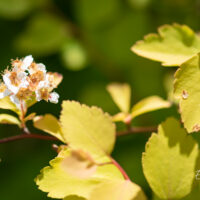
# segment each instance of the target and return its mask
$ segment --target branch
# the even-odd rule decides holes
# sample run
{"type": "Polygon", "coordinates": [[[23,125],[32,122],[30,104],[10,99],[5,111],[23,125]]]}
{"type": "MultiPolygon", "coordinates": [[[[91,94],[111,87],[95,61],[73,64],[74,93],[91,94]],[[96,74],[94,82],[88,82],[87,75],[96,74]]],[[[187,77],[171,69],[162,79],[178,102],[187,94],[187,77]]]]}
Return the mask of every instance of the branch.
{"type": "Polygon", "coordinates": [[[117,136],[119,136],[131,134],[143,133],[147,133],[156,132],[157,130],[157,126],[153,126],[149,127],[132,127],[127,130],[122,131],[118,131],[117,134],[117,136]]]}
{"type": "MultiPolygon", "coordinates": [[[[48,136],[37,134],[31,134],[24,133],[22,134],[5,138],[1,139],[0,140],[0,144],[5,143],[11,142],[24,139],[29,139],[27,138],[34,139],[47,140],[58,141],[58,139],[56,137],[52,136],[48,136]]],[[[140,133],[153,132],[157,131],[157,127],[132,127],[129,129],[124,131],[120,131],[116,133],[117,135],[118,136],[132,134],[140,133]]],[[[130,180],[129,176],[127,174],[123,168],[122,168],[118,162],[111,157],[112,163],[119,169],[123,176],[124,176],[125,180],[130,180]]]]}
{"type": "MultiPolygon", "coordinates": [[[[6,143],[18,140],[27,139],[33,139],[48,140],[57,141],[58,139],[56,137],[52,136],[48,136],[37,134],[30,133],[32,134],[30,134],[24,133],[22,134],[5,138],[1,139],[0,140],[0,144],[5,143],[6,143]]],[[[150,132],[154,132],[157,131],[157,127],[132,127],[129,129],[124,131],[120,131],[116,133],[118,137],[119,136],[131,134],[144,133],[150,132]]]]}
{"type": "Polygon", "coordinates": [[[0,140],[0,144],[5,143],[11,142],[13,141],[25,139],[29,138],[33,139],[48,140],[52,140],[54,141],[59,140],[57,138],[52,136],[48,136],[36,134],[30,134],[24,133],[19,135],[18,135],[5,138],[1,139],[0,140]]]}

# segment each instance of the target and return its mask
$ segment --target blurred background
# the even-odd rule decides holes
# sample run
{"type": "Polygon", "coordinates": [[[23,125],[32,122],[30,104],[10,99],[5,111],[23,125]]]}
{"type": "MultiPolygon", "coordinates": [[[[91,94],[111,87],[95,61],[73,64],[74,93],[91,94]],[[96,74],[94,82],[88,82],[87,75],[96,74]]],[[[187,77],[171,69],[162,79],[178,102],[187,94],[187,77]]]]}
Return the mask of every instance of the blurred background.
{"type": "MultiPolygon", "coordinates": [[[[200,31],[200,0],[70,0],[0,0],[0,71],[4,70],[10,63],[11,58],[19,58],[32,54],[37,62],[43,62],[49,71],[56,71],[64,75],[64,80],[57,90],[61,97],[58,105],[42,102],[35,105],[29,110],[38,114],[51,113],[58,117],[61,109],[60,103],[65,99],[73,99],[89,105],[95,105],[99,106],[111,114],[117,113],[118,109],[112,101],[105,88],[108,83],[115,81],[129,83],[132,88],[132,104],[149,95],[158,95],[166,99],[167,91],[170,86],[170,74],[174,69],[164,68],[158,63],[138,57],[131,52],[130,48],[137,40],[141,40],[145,34],[156,31],[159,25],[175,23],[186,24],[196,31],[200,31]]],[[[46,194],[38,190],[33,179],[39,174],[39,170],[48,165],[49,161],[57,155],[51,147],[52,141],[26,140],[0,145],[0,195],[2,200],[24,199],[33,200],[47,200],[46,194]]],[[[116,160],[123,166],[133,181],[142,186],[148,196],[151,197],[151,191],[142,173],[141,158],[149,133],[145,133],[119,137],[113,155],[116,160]]],[[[133,123],[135,125],[146,126],[156,125],[170,115],[178,116],[176,109],[172,107],[171,109],[154,112],[137,118],[133,123]]],[[[0,125],[0,138],[18,134],[19,130],[15,126],[0,125]]],[[[34,133],[39,131],[34,129],[30,122],[29,127],[34,133]]],[[[119,129],[124,128],[119,123],[119,129]]]]}

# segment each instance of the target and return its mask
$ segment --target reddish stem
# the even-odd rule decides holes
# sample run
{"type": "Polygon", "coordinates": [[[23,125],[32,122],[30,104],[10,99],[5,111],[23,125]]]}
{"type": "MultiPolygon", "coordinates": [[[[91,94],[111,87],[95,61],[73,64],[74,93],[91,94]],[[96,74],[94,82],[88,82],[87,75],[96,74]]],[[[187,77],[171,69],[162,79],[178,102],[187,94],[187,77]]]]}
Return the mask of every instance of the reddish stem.
{"type": "Polygon", "coordinates": [[[25,114],[26,116],[27,109],[24,109],[23,100],[20,101],[21,113],[20,119],[21,121],[21,126],[24,131],[24,133],[29,133],[28,128],[26,126],[24,118],[25,120],[25,114]]]}
{"type": "Polygon", "coordinates": [[[14,141],[24,139],[30,138],[35,139],[47,140],[51,140],[55,141],[58,140],[58,139],[52,136],[48,136],[36,134],[32,134],[22,133],[24,134],[9,137],[1,139],[0,140],[0,144],[3,143],[11,142],[14,141]]]}
{"type": "Polygon", "coordinates": [[[112,162],[119,170],[122,174],[125,180],[129,180],[130,182],[130,178],[129,177],[125,171],[116,160],[115,160],[111,157],[112,162]]]}
{"type": "MultiPolygon", "coordinates": [[[[52,136],[48,136],[36,134],[31,134],[33,133],[28,134],[26,133],[28,132],[24,133],[20,135],[13,136],[6,138],[0,139],[0,144],[3,143],[11,142],[12,141],[24,139],[29,138],[45,140],[58,140],[58,139],[52,136]]],[[[116,135],[118,136],[130,134],[143,133],[152,132],[157,131],[157,127],[133,127],[128,130],[122,131],[117,132],[116,135]]]]}
{"type": "Polygon", "coordinates": [[[155,126],[151,126],[153,127],[131,127],[128,129],[123,131],[119,131],[117,132],[117,136],[127,135],[129,134],[144,133],[150,133],[155,132],[157,131],[157,127],[155,126]]]}

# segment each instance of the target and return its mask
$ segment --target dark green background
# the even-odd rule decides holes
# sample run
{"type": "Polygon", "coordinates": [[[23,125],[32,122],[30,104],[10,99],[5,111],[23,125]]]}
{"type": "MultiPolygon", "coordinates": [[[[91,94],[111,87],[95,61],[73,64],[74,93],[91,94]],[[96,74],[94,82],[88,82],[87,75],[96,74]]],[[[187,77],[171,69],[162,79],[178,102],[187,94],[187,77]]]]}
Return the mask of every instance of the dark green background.
{"type": "MultiPolygon", "coordinates": [[[[196,31],[200,30],[200,0],[70,0],[0,0],[0,70],[5,69],[10,62],[10,58],[23,57],[31,53],[37,62],[43,62],[49,71],[56,71],[64,74],[64,80],[57,90],[61,97],[58,105],[42,102],[33,106],[30,111],[35,111],[39,114],[52,113],[58,117],[61,109],[60,103],[65,99],[73,99],[89,105],[98,105],[111,114],[115,114],[119,111],[104,88],[112,81],[127,82],[132,86],[132,104],[149,95],[157,95],[168,98],[164,86],[163,79],[172,69],[162,67],[157,63],[139,57],[130,52],[130,47],[138,40],[142,39],[144,35],[155,31],[161,25],[175,22],[188,25],[196,31]],[[71,58],[72,62],[65,61],[65,56],[75,49],[75,58],[71,58]],[[74,65],[81,55],[87,62],[80,62],[76,71],[74,65]]],[[[34,200],[42,200],[47,199],[46,194],[38,190],[33,180],[39,172],[57,154],[51,149],[52,141],[26,140],[0,145],[0,156],[1,160],[0,167],[0,199],[5,200],[23,199],[34,200]]],[[[141,156],[150,133],[143,134],[131,135],[118,138],[113,155],[125,169],[133,181],[141,185],[147,194],[151,197],[151,192],[142,172],[141,163],[141,156]]],[[[167,110],[157,111],[137,118],[133,123],[141,126],[156,125],[162,121],[168,116],[178,116],[175,107],[167,110]]],[[[0,137],[4,137],[19,134],[15,126],[0,125],[0,137]]],[[[39,132],[29,123],[30,129],[34,132],[39,132]]]]}

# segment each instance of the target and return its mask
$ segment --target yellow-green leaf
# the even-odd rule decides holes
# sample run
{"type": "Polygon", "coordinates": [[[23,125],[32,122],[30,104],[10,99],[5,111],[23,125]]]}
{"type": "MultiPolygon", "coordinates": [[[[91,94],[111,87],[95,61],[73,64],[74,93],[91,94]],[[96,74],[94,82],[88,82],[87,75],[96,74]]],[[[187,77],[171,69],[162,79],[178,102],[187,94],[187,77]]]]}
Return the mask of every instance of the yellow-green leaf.
{"type": "Polygon", "coordinates": [[[158,130],[158,134],[153,133],[146,145],[145,152],[142,157],[142,161],[144,174],[149,184],[154,192],[159,198],[168,200],[169,199],[178,199],[182,198],[191,192],[193,184],[195,177],[196,166],[199,153],[198,144],[184,129],[180,127],[180,123],[173,118],[169,118],[163,123],[159,126],[158,130]]]}
{"type": "Polygon", "coordinates": [[[200,55],[198,54],[192,58],[182,65],[181,66],[177,71],[175,75],[174,91],[175,95],[179,100],[180,110],[182,120],[184,124],[184,126],[187,130],[189,132],[199,131],[200,129],[200,106],[199,102],[200,96],[200,83],[199,85],[200,77],[200,65],[199,61],[200,55]]]}
{"type": "Polygon", "coordinates": [[[197,53],[200,52],[200,39],[199,35],[195,34],[188,26],[184,25],[172,24],[174,25],[165,25],[159,28],[158,30],[158,34],[150,34],[145,37],[143,41],[138,42],[132,47],[132,51],[141,56],[157,61],[161,62],[163,66],[179,66],[186,61],[192,57],[197,53]]]}
{"type": "Polygon", "coordinates": [[[139,186],[135,184],[130,181],[126,180],[113,180],[115,181],[110,180],[112,181],[107,181],[100,184],[97,188],[93,190],[89,199],[90,200],[145,200],[147,199],[145,195],[139,186]]]}
{"type": "Polygon", "coordinates": [[[168,101],[166,101],[161,98],[157,96],[151,96],[149,97],[148,97],[140,101],[136,104],[133,107],[131,112],[132,118],[136,118],[135,117],[143,114],[149,112],[165,108],[169,108],[171,105],[172,104],[168,101]]]}
{"type": "Polygon", "coordinates": [[[36,102],[37,104],[37,101],[35,97],[31,97],[33,98],[30,98],[25,101],[26,105],[27,109],[28,108],[35,104],[36,102]]]}
{"type": "Polygon", "coordinates": [[[5,97],[5,98],[0,99],[0,109],[5,109],[12,110],[13,111],[19,115],[20,115],[21,112],[20,111],[16,106],[14,103],[12,103],[9,97],[5,97]]]}
{"type": "Polygon", "coordinates": [[[36,116],[33,121],[34,121],[34,125],[35,127],[56,137],[63,142],[65,142],[64,138],[63,138],[61,129],[59,121],[54,116],[50,114],[47,114],[43,116],[36,116]]]}
{"type": "Polygon", "coordinates": [[[131,91],[131,89],[129,85],[128,84],[112,83],[107,86],[107,89],[111,96],[113,100],[122,112],[128,113],[130,108],[131,91]]]}
{"type": "Polygon", "coordinates": [[[116,122],[120,121],[124,121],[128,115],[129,114],[121,112],[119,113],[118,113],[112,117],[113,121],[116,122]]]}
{"type": "MultiPolygon", "coordinates": [[[[48,192],[48,196],[54,198],[66,198],[66,197],[71,195],[75,195],[86,198],[87,200],[89,197],[91,192],[97,185],[106,180],[123,180],[123,177],[118,169],[112,164],[108,164],[101,166],[99,166],[94,174],[88,178],[82,178],[76,177],[72,175],[65,170],[62,165],[64,158],[65,160],[67,156],[69,156],[70,151],[68,148],[67,150],[63,150],[55,159],[50,162],[50,166],[46,167],[42,170],[40,175],[35,179],[37,186],[38,184],[39,189],[45,192],[48,192]]],[[[108,162],[111,160],[106,156],[104,156],[101,160],[104,162],[108,162]]]]}
{"type": "Polygon", "coordinates": [[[25,117],[24,121],[34,120],[32,119],[35,117],[36,113],[30,113],[29,115],[25,117]]]}
{"type": "Polygon", "coordinates": [[[20,126],[20,121],[15,117],[11,115],[7,114],[0,114],[0,123],[5,124],[14,124],[20,126]]]}
{"type": "Polygon", "coordinates": [[[200,184],[198,183],[194,188],[190,194],[182,199],[183,200],[198,200],[199,199],[200,189],[200,184]]]}
{"type": "MultiPolygon", "coordinates": [[[[183,198],[180,199],[182,200],[198,200],[199,199],[200,189],[200,184],[199,184],[195,186],[190,194],[183,198]]],[[[161,199],[154,195],[153,200],[163,200],[161,199]]]]}
{"type": "Polygon", "coordinates": [[[177,98],[175,98],[174,93],[174,72],[176,71],[171,72],[173,71],[170,72],[165,74],[164,81],[163,81],[166,93],[167,93],[167,96],[169,101],[175,103],[173,104],[178,104],[178,102],[179,102],[177,98]]]}
{"type": "Polygon", "coordinates": [[[100,109],[96,107],[89,107],[85,105],[81,105],[80,103],[73,101],[64,101],[62,105],[61,121],[63,137],[68,144],[75,149],[81,149],[87,152],[96,157],[101,157],[102,155],[109,154],[112,152],[114,146],[116,134],[115,133],[115,126],[113,122],[111,117],[106,113],[105,113],[100,109]]]}

